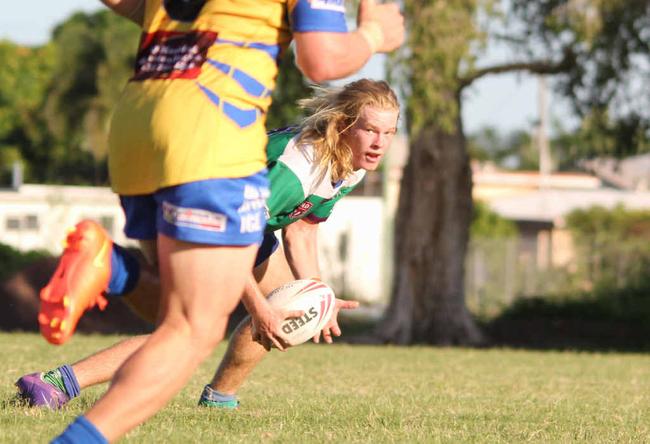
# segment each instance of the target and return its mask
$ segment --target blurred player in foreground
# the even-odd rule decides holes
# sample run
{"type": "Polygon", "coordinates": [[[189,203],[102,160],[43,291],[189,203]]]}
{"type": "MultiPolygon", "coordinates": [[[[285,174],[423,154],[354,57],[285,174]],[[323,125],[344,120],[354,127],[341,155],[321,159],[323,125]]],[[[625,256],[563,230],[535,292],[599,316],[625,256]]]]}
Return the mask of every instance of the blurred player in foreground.
{"type": "MultiPolygon", "coordinates": [[[[300,102],[309,115],[298,127],[274,131],[270,134],[267,149],[271,196],[267,203],[268,219],[265,237],[256,259],[254,271],[255,282],[249,282],[248,289],[264,296],[283,284],[295,279],[320,277],[317,253],[318,224],[326,220],[337,202],[361,182],[366,172],[377,169],[396,132],[399,108],[395,94],[385,82],[364,79],[351,83],[340,89],[320,90],[311,98],[300,102]],[[284,253],[273,232],[281,229],[285,248],[284,253]]],[[[154,322],[159,304],[159,293],[155,276],[119,245],[112,243],[111,260],[105,260],[105,271],[98,273],[82,268],[77,271],[72,268],[78,259],[65,260],[66,256],[92,258],[108,238],[105,232],[94,222],[86,221],[76,226],[88,239],[80,243],[81,249],[64,253],[60,268],[49,285],[62,285],[55,276],[63,271],[69,283],[68,294],[76,293],[75,283],[90,279],[98,281],[94,286],[106,289],[108,298],[120,297],[144,318],[154,322]]],[[[233,334],[227,351],[211,384],[206,386],[199,400],[199,405],[230,408],[238,407],[236,392],[273,344],[282,351],[286,346],[281,333],[275,334],[271,327],[292,313],[277,313],[269,306],[244,298],[244,302],[251,316],[243,320],[233,334]]],[[[72,365],[65,365],[51,371],[22,376],[17,383],[21,395],[33,405],[58,408],[77,395],[83,388],[110,380],[121,363],[147,339],[145,335],[124,341],[72,365]]],[[[331,321],[322,332],[323,338],[328,343],[341,334],[337,321],[338,309],[356,308],[356,302],[337,300],[337,307],[331,321]]]]}
{"type": "MultiPolygon", "coordinates": [[[[110,9],[142,26],[142,36],[135,60],[135,71],[122,93],[113,114],[109,134],[109,170],[112,188],[119,196],[126,215],[125,232],[128,237],[140,240],[142,252],[157,266],[160,278],[161,309],[155,331],[128,357],[115,373],[108,391],[83,415],[77,418],[54,442],[113,442],[160,410],[182,387],[223,338],[228,318],[242,296],[264,233],[264,205],[267,197],[265,116],[275,84],[278,58],[294,39],[297,64],[306,76],[317,82],[346,76],[361,68],[374,52],[394,50],[403,40],[403,20],[396,5],[376,5],[370,0],[360,2],[357,30],[348,33],[343,0],[102,0],[110,9]]],[[[39,318],[42,333],[53,343],[65,342],[81,314],[94,300],[78,300],[69,293],[44,293],[39,318]]],[[[108,243],[102,242],[97,263],[110,259],[108,243]]]]}

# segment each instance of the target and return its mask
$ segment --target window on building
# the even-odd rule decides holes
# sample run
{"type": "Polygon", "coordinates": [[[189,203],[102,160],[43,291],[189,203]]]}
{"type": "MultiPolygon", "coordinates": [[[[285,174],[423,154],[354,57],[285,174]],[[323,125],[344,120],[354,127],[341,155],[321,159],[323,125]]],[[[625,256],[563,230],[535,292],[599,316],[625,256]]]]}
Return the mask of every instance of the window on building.
{"type": "Polygon", "coordinates": [[[16,231],[20,230],[21,227],[20,218],[16,217],[7,217],[5,224],[6,230],[16,231]]]}
{"type": "Polygon", "coordinates": [[[112,216],[105,216],[107,215],[99,217],[99,222],[105,229],[109,234],[112,238],[114,235],[114,217],[112,216]]]}
{"type": "Polygon", "coordinates": [[[39,220],[38,216],[33,214],[19,216],[17,215],[7,217],[5,221],[5,229],[8,231],[33,231],[39,229],[39,220]]]}
{"type": "Polygon", "coordinates": [[[24,229],[27,230],[38,230],[39,228],[39,221],[38,216],[34,215],[26,215],[24,219],[24,229]]]}

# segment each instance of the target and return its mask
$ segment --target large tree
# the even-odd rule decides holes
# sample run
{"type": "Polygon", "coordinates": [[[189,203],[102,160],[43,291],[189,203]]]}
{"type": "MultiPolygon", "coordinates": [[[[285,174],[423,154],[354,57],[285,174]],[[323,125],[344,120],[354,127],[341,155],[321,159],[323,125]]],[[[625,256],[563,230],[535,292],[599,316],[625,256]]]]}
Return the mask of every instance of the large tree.
{"type": "Polygon", "coordinates": [[[3,62],[0,69],[0,172],[5,183],[8,169],[15,161],[21,161],[25,168],[25,180],[32,182],[104,185],[107,181],[105,160],[106,150],[106,128],[110,112],[132,70],[134,56],[139,34],[137,27],[107,11],[92,14],[76,13],[57,26],[50,42],[41,47],[32,48],[0,41],[0,52],[3,62]]]}
{"type": "Polygon", "coordinates": [[[106,10],[90,14],[77,12],[54,29],[52,43],[57,52],[53,80],[44,106],[44,115],[60,149],[70,153],[86,154],[91,156],[94,164],[90,179],[92,183],[99,185],[107,182],[105,159],[107,151],[106,131],[111,110],[118,99],[126,81],[132,73],[140,31],[134,24],[106,10]]]}
{"type": "Polygon", "coordinates": [[[572,99],[577,109],[589,124],[621,128],[628,140],[647,139],[647,76],[641,78],[646,105],[633,112],[611,110],[619,87],[636,69],[648,67],[649,6],[647,0],[514,0],[504,2],[508,26],[499,28],[499,38],[518,48],[516,60],[488,66],[478,66],[477,57],[488,42],[487,25],[497,16],[494,0],[404,0],[409,32],[408,43],[398,66],[403,68],[394,75],[405,87],[407,127],[410,139],[410,154],[404,170],[396,218],[394,257],[394,280],[391,302],[378,331],[381,340],[401,344],[420,343],[443,344],[477,344],[485,341],[464,303],[464,263],[472,211],[471,174],[461,116],[463,90],[483,76],[515,71],[558,76],[559,90],[572,99]]]}
{"type": "MultiPolygon", "coordinates": [[[[12,168],[15,163],[28,164],[41,155],[48,145],[48,132],[40,113],[46,90],[51,81],[54,60],[52,47],[29,48],[20,46],[7,41],[0,41],[0,58],[4,61],[0,67],[0,182],[3,186],[9,183],[12,168]]],[[[29,179],[32,175],[29,170],[24,172],[29,179]]]]}

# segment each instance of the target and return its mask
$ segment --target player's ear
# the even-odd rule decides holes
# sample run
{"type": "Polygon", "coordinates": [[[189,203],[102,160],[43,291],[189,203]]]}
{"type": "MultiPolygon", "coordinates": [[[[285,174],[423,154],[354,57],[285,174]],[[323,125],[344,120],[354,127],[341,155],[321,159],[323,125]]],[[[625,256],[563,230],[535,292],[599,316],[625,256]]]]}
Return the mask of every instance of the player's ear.
{"type": "Polygon", "coordinates": [[[358,119],[351,119],[345,118],[347,119],[341,119],[337,124],[337,130],[339,134],[343,134],[348,132],[352,127],[356,121],[358,119]]]}

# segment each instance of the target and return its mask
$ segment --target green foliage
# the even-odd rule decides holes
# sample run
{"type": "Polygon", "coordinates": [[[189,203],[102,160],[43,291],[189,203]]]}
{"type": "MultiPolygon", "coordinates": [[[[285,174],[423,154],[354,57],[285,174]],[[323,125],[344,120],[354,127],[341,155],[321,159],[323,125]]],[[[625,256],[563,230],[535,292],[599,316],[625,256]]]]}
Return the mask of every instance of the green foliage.
{"type": "MultiPolygon", "coordinates": [[[[471,311],[479,318],[485,318],[489,317],[502,308],[504,288],[509,287],[506,281],[510,276],[502,271],[504,264],[516,253],[518,230],[515,223],[501,217],[490,209],[486,203],[476,200],[473,205],[473,218],[470,228],[470,239],[467,255],[465,259],[465,292],[466,302],[471,311]]],[[[506,299],[512,296],[507,294],[506,299]]]]}
{"type": "Polygon", "coordinates": [[[577,154],[588,157],[615,154],[621,156],[646,152],[650,152],[650,130],[643,127],[648,123],[641,121],[640,116],[630,116],[622,120],[611,117],[607,109],[597,108],[585,115],[575,136],[574,146],[580,147],[577,154]]]}
{"type": "Polygon", "coordinates": [[[302,74],[295,64],[293,51],[289,48],[286,54],[284,54],[279,67],[279,73],[276,87],[273,93],[273,101],[267,116],[266,127],[270,130],[297,124],[303,116],[302,112],[296,105],[297,100],[307,97],[312,93],[302,74]]]}
{"type": "Polygon", "coordinates": [[[650,7],[646,0],[511,0],[513,15],[522,23],[520,35],[515,38],[543,58],[554,60],[565,59],[566,65],[555,79],[558,90],[572,101],[575,109],[583,119],[582,130],[586,151],[595,154],[606,152],[611,154],[624,155],[648,150],[650,135],[650,115],[647,104],[647,86],[645,81],[650,75],[648,34],[650,30],[650,7]]]}
{"type": "Polygon", "coordinates": [[[472,238],[487,238],[491,239],[512,237],[517,235],[518,231],[515,223],[500,216],[494,212],[483,202],[475,201],[473,208],[473,219],[470,228],[470,234],[472,238]]]}
{"type": "Polygon", "coordinates": [[[500,315],[505,319],[524,319],[528,318],[541,319],[576,320],[583,320],[632,323],[647,326],[650,334],[650,282],[647,286],[637,287],[629,287],[617,290],[567,293],[560,296],[546,297],[523,298],[518,300],[500,315]]]}
{"type": "Polygon", "coordinates": [[[577,292],[560,295],[518,299],[499,316],[486,324],[486,328],[497,343],[507,344],[524,347],[564,349],[645,351],[650,350],[650,284],[644,287],[628,288],[597,293],[589,292],[577,292]]]}
{"type": "Polygon", "coordinates": [[[461,82],[460,77],[461,71],[469,69],[474,65],[475,57],[471,49],[485,38],[485,34],[479,27],[476,17],[480,10],[488,11],[493,2],[483,0],[455,0],[442,2],[433,0],[404,0],[404,12],[407,22],[407,44],[397,59],[398,70],[393,70],[392,76],[402,82],[405,91],[407,114],[407,123],[411,137],[415,138],[416,133],[425,127],[441,128],[450,133],[455,132],[458,127],[461,82]]]}
{"type": "Polygon", "coordinates": [[[21,121],[21,114],[28,112],[41,105],[44,96],[51,81],[52,73],[52,68],[55,62],[53,46],[49,45],[39,48],[31,48],[19,46],[7,41],[0,41],[0,56],[3,62],[0,72],[0,138],[5,138],[11,131],[15,124],[21,121]]]}
{"type": "MultiPolygon", "coordinates": [[[[344,443],[505,443],[538,442],[641,443],[650,441],[649,423],[650,357],[646,354],[616,353],[536,352],[526,350],[356,346],[342,345],[319,346],[306,344],[284,353],[270,352],[238,393],[242,404],[237,411],[231,412],[196,407],[198,396],[225,349],[222,345],[196,372],[182,391],[158,414],[125,436],[124,443],[186,443],[190,442],[265,443],[295,442],[298,436],[301,443],[339,442],[344,443]]],[[[114,336],[77,336],[64,347],[51,347],[37,334],[4,334],[0,335],[0,354],[12,358],[2,360],[0,371],[0,433],[3,443],[48,442],[78,416],[88,409],[106,389],[106,384],[86,389],[65,408],[58,411],[36,410],[12,403],[15,380],[23,374],[74,361],[122,339],[114,336]]]]}
{"type": "Polygon", "coordinates": [[[0,282],[4,281],[7,278],[23,268],[40,259],[51,256],[47,253],[38,251],[21,252],[7,245],[0,243],[0,263],[2,266],[0,269],[0,282]]]}
{"type": "Polygon", "coordinates": [[[628,210],[624,206],[620,205],[610,210],[599,206],[594,206],[590,208],[576,210],[569,214],[567,218],[567,224],[575,236],[586,239],[593,239],[600,236],[605,236],[615,241],[623,241],[632,239],[645,240],[650,241],[650,210],[628,210]]]}
{"type": "Polygon", "coordinates": [[[577,210],[567,215],[566,222],[571,235],[573,260],[563,265],[540,267],[522,242],[512,238],[500,238],[494,235],[472,236],[466,264],[466,285],[468,305],[474,313],[482,318],[491,319],[503,312],[534,313],[535,307],[540,307],[540,318],[546,318],[545,310],[568,314],[585,310],[599,315],[585,314],[585,319],[604,320],[609,316],[612,321],[623,321],[624,316],[634,316],[635,312],[650,321],[650,276],[647,271],[650,267],[650,211],[630,210],[620,207],[609,210],[599,206],[583,210],[577,210]]]}
{"type": "Polygon", "coordinates": [[[486,127],[468,136],[467,144],[469,153],[472,158],[481,161],[489,161],[503,168],[523,170],[535,170],[539,168],[539,154],[532,141],[529,132],[522,130],[516,130],[506,134],[501,134],[496,128],[486,127]]]}
{"type": "Polygon", "coordinates": [[[50,44],[40,48],[26,48],[7,42],[0,42],[0,54],[5,62],[0,69],[0,176],[6,185],[13,162],[20,161],[25,169],[24,179],[29,182],[80,184],[106,184],[106,131],[108,116],[131,71],[139,32],[137,27],[107,11],[92,14],[77,13],[56,27],[50,44]]]}
{"type": "MultiPolygon", "coordinates": [[[[504,134],[492,127],[484,127],[473,133],[468,135],[467,141],[468,151],[472,159],[484,162],[491,162],[502,168],[518,170],[539,170],[539,151],[536,145],[534,134],[527,130],[514,130],[504,134]]],[[[554,171],[574,171],[580,168],[579,164],[581,160],[599,153],[605,155],[614,151],[616,143],[611,139],[618,136],[613,133],[607,135],[600,127],[589,125],[589,120],[585,119],[577,130],[566,131],[558,122],[556,133],[550,137],[549,143],[551,152],[552,167],[554,171]]],[[[640,151],[645,150],[643,140],[639,139],[630,144],[638,147],[640,151]]]]}
{"type": "MultiPolygon", "coordinates": [[[[43,99],[52,80],[52,68],[54,64],[54,51],[51,45],[40,48],[27,48],[5,41],[0,41],[0,58],[4,61],[0,67],[0,176],[6,184],[13,165],[16,161],[23,164],[31,161],[32,153],[45,150],[48,142],[48,132],[40,113],[43,99]]],[[[26,177],[30,177],[29,168],[26,172],[26,177]]]]}
{"type": "Polygon", "coordinates": [[[576,210],[567,216],[567,224],[573,235],[578,253],[584,260],[582,272],[586,281],[584,285],[598,289],[621,288],[631,286],[650,285],[650,278],[647,272],[650,267],[650,210],[627,210],[622,206],[618,206],[611,210],[596,206],[583,210],[576,210]]]}
{"type": "Polygon", "coordinates": [[[92,14],[76,13],[56,28],[53,34],[53,43],[57,52],[54,74],[56,81],[51,84],[46,103],[45,114],[49,127],[57,139],[92,153],[96,160],[104,159],[107,151],[105,134],[109,115],[114,105],[119,98],[121,90],[132,72],[140,31],[134,24],[109,11],[105,10],[92,14]]]}

